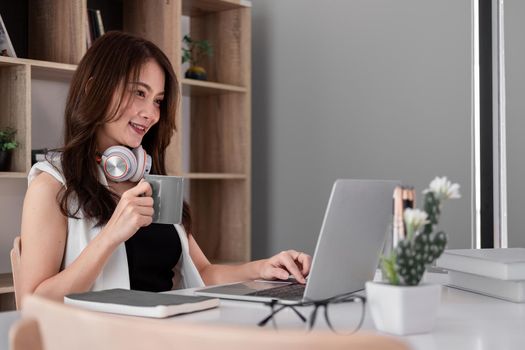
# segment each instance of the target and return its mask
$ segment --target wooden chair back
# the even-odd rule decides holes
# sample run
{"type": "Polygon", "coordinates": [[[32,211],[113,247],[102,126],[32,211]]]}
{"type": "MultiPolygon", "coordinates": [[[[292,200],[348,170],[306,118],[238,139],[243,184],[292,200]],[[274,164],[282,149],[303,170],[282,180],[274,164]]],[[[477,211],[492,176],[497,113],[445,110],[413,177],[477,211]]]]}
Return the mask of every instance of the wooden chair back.
{"type": "Polygon", "coordinates": [[[350,336],[340,336],[328,331],[316,331],[306,334],[302,331],[283,330],[278,332],[268,329],[260,329],[192,323],[174,319],[166,320],[151,319],[114,315],[83,310],[35,296],[27,296],[24,302],[23,317],[12,328],[10,334],[10,342],[13,350],[28,350],[16,339],[25,339],[26,335],[36,339],[35,327],[40,335],[41,349],[66,350],[96,350],[183,349],[203,350],[216,349],[239,350],[267,350],[273,348],[281,348],[289,350],[345,349],[376,350],[408,350],[405,344],[394,338],[372,334],[360,333],[350,336]],[[36,319],[38,327],[33,326],[36,319]]]}
{"type": "Polygon", "coordinates": [[[42,346],[42,340],[40,334],[39,326],[37,320],[33,318],[26,318],[18,321],[10,330],[9,340],[10,344],[9,349],[14,350],[44,350],[42,346]]]}
{"type": "Polygon", "coordinates": [[[21,237],[17,236],[14,240],[13,247],[10,252],[10,256],[12,272],[13,282],[15,295],[16,309],[20,309],[21,305],[20,304],[20,294],[19,290],[20,286],[20,272],[21,250],[21,237]]]}

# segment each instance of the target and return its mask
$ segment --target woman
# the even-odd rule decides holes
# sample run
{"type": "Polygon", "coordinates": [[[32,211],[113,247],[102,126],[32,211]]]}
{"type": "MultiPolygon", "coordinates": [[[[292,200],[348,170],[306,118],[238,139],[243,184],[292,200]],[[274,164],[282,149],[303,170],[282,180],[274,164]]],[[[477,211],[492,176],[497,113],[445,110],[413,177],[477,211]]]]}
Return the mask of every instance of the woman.
{"type": "Polygon", "coordinates": [[[66,104],[64,146],[46,161],[35,164],[29,175],[29,185],[24,202],[22,222],[21,296],[34,293],[58,300],[71,293],[118,287],[153,291],[162,291],[182,286],[189,287],[251,279],[286,279],[290,274],[303,283],[312,263],[309,255],[292,250],[282,252],[270,258],[235,266],[225,266],[210,264],[191,234],[191,218],[188,205],[184,204],[182,226],[152,224],[153,204],[150,185],[141,179],[142,173],[138,170],[128,179],[114,177],[104,164],[108,157],[107,152],[115,147],[141,155],[141,147],[151,156],[152,173],[165,174],[165,152],[175,128],[174,117],[178,101],[178,82],[167,57],[151,42],[120,32],[110,32],[96,41],[82,59],[72,80],[66,104]],[[182,279],[180,286],[172,281],[182,279]]]}

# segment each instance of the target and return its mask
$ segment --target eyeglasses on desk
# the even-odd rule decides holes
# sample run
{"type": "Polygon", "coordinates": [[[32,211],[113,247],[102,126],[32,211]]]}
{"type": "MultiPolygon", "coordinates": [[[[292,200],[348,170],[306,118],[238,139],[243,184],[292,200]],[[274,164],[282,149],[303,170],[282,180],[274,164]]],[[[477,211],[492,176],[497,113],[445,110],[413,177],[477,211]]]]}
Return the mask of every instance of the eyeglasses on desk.
{"type": "Polygon", "coordinates": [[[302,301],[295,303],[283,303],[275,299],[266,304],[271,308],[271,313],[259,322],[257,326],[264,327],[270,320],[277,331],[278,327],[276,316],[277,314],[286,309],[291,309],[298,317],[302,322],[307,324],[307,330],[310,331],[315,327],[318,313],[322,311],[327,325],[334,333],[342,335],[351,335],[360,329],[364,321],[366,298],[363,296],[357,295],[353,293],[349,293],[322,300],[302,301]],[[308,307],[313,307],[309,317],[305,317],[297,308],[308,307]],[[357,321],[354,317],[357,311],[360,315],[357,321]]]}

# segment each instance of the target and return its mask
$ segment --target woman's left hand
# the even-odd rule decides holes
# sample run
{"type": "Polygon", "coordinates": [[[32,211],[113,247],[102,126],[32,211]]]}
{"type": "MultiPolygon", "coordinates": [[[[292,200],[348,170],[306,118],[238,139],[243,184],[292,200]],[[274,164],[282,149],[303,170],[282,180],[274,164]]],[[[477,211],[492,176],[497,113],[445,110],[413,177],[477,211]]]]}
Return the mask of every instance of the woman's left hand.
{"type": "Polygon", "coordinates": [[[289,278],[290,274],[300,283],[306,283],[305,276],[307,276],[310,270],[312,257],[307,254],[302,252],[298,252],[294,250],[286,250],[288,251],[283,251],[264,261],[261,271],[261,278],[269,280],[279,279],[284,280],[289,278]]]}

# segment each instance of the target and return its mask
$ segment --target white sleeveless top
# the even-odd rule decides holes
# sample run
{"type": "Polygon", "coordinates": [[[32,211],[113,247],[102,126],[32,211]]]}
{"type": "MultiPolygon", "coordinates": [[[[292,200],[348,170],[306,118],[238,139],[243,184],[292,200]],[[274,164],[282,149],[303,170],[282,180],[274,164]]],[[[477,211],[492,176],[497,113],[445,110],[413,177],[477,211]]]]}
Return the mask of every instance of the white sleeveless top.
{"type": "MultiPolygon", "coordinates": [[[[66,246],[61,269],[64,269],[73,263],[92,239],[101,231],[102,227],[96,225],[96,220],[82,218],[82,213],[79,212],[80,219],[68,218],[67,237],[66,246]]],[[[130,289],[129,272],[125,244],[123,241],[116,249],[108,260],[102,271],[97,278],[91,289],[95,291],[99,290],[115,288],[121,288],[130,289]]],[[[187,235],[182,225],[174,225],[179,236],[181,244],[182,252],[181,257],[174,269],[173,289],[200,287],[204,286],[203,281],[189,254],[189,245],[187,235]]],[[[36,163],[31,169],[28,176],[29,185],[33,179],[43,171],[51,175],[65,186],[65,180],[62,174],[60,161],[53,160],[53,165],[46,161],[36,163]]],[[[101,184],[108,186],[105,176],[99,167],[99,180],[101,184]]]]}

